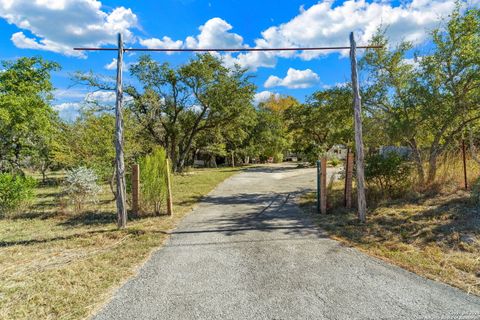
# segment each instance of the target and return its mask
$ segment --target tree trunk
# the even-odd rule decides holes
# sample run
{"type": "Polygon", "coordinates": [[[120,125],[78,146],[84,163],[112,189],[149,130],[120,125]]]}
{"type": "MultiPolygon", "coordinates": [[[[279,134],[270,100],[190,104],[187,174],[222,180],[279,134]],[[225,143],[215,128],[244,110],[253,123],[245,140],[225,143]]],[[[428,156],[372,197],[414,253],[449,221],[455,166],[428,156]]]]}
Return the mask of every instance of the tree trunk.
{"type": "Polygon", "coordinates": [[[211,163],[213,163],[213,167],[216,168],[217,168],[216,157],[215,155],[211,155],[211,163]]]}
{"type": "Polygon", "coordinates": [[[172,135],[170,147],[170,156],[171,162],[173,166],[173,171],[176,172],[177,170],[176,152],[176,136],[174,135],[172,135]]]}
{"type": "Polygon", "coordinates": [[[414,138],[412,138],[407,141],[412,150],[412,156],[415,163],[415,165],[418,177],[419,182],[418,180],[419,185],[424,186],[425,184],[425,173],[423,165],[423,161],[421,153],[422,152],[418,149],[417,144],[414,138]]]}
{"type": "Polygon", "coordinates": [[[355,129],[356,165],[357,191],[358,217],[361,223],[366,222],[366,203],[365,188],[364,165],[364,149],[363,144],[362,123],[361,100],[357,69],[356,46],[353,31],[350,35],[350,42],[351,46],[350,53],[351,64],[352,84],[354,100],[354,119],[355,129]]]}
{"type": "Polygon", "coordinates": [[[109,183],[111,191],[113,195],[113,200],[115,201],[117,199],[117,195],[115,190],[115,186],[116,170],[116,164],[113,169],[111,178],[109,183]]]}
{"type": "Polygon", "coordinates": [[[234,167],[235,167],[235,154],[233,150],[231,153],[231,166],[234,167]]]}
{"type": "Polygon", "coordinates": [[[116,162],[117,194],[116,204],[117,206],[117,224],[119,228],[125,228],[127,222],[126,199],[126,186],[125,175],[124,152],[123,121],[122,108],[123,110],[123,81],[122,77],[123,65],[123,56],[124,52],[123,45],[123,38],[122,34],[118,34],[118,48],[117,71],[116,96],[116,101],[115,114],[116,118],[115,131],[115,140],[116,162]]]}
{"type": "Polygon", "coordinates": [[[41,170],[42,178],[42,184],[45,184],[46,182],[46,177],[47,165],[43,162],[40,169],[41,170]]]}
{"type": "Polygon", "coordinates": [[[429,166],[428,170],[427,183],[430,184],[434,182],[436,177],[437,169],[437,154],[435,151],[429,158],[429,166]]]}

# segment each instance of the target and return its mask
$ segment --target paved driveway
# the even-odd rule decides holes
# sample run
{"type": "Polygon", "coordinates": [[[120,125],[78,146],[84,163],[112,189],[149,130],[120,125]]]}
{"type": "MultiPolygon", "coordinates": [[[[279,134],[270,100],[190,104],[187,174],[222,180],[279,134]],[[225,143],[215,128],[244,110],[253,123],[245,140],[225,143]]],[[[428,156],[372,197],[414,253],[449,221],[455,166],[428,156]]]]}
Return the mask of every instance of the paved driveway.
{"type": "Polygon", "coordinates": [[[238,174],[222,183],[186,217],[165,245],[155,253],[135,277],[118,290],[111,301],[96,315],[95,319],[362,319],[480,319],[480,299],[446,285],[428,280],[370,257],[327,238],[294,204],[295,195],[315,186],[315,169],[296,169],[285,165],[259,168],[238,174]]]}

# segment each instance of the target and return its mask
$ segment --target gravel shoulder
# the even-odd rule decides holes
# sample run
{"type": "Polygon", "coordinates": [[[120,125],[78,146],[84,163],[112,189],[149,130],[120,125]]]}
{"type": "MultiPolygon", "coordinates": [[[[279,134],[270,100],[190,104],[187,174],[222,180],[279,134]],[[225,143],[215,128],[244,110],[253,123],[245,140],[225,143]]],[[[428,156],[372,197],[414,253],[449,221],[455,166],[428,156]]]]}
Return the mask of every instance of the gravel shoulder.
{"type": "Polygon", "coordinates": [[[326,237],[295,204],[295,197],[299,194],[313,189],[315,185],[315,169],[297,169],[288,165],[259,167],[240,173],[225,181],[200,202],[172,234],[164,246],[154,253],[137,275],[120,288],[94,319],[476,319],[480,318],[480,299],[444,284],[428,280],[344,246],[326,237]]]}

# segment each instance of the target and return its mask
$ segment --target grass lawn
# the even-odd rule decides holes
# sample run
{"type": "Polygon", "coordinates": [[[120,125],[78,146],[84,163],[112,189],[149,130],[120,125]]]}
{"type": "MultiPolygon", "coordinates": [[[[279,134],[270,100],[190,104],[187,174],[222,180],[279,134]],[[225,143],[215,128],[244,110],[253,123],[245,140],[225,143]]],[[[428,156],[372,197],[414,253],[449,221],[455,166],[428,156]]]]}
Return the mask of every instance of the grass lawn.
{"type": "Polygon", "coordinates": [[[468,192],[462,191],[409,201],[386,202],[369,211],[366,225],[358,225],[355,211],[341,208],[343,193],[343,183],[334,183],[329,200],[332,206],[328,215],[315,214],[315,194],[308,194],[301,201],[302,208],[313,216],[316,222],[333,238],[367,253],[400,266],[406,269],[431,279],[441,281],[457,287],[473,294],[480,295],[480,213],[470,204],[468,192]]]}
{"type": "Polygon", "coordinates": [[[195,170],[192,175],[173,176],[174,216],[148,217],[129,221],[127,229],[121,231],[116,229],[115,207],[108,187],[104,186],[104,191],[98,204],[87,206],[83,213],[75,214],[58,198],[62,188],[58,186],[42,187],[37,190],[37,199],[30,210],[16,214],[0,220],[0,319],[76,319],[88,317],[106,301],[115,289],[135,273],[137,269],[148,257],[152,250],[160,246],[167,237],[166,232],[173,228],[201,197],[209,192],[219,183],[240,170],[235,168],[195,170]]]}

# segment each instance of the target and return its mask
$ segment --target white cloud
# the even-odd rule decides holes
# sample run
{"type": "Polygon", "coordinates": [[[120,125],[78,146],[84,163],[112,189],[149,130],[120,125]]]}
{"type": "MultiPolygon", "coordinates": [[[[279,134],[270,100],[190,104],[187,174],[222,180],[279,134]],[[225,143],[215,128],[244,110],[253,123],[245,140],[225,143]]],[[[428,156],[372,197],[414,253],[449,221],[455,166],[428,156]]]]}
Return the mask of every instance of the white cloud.
{"type": "Polygon", "coordinates": [[[75,100],[81,99],[83,100],[88,92],[88,90],[86,89],[74,88],[71,88],[67,89],[56,89],[54,92],[55,99],[61,101],[76,99],[75,100]]]}
{"type": "Polygon", "coordinates": [[[243,47],[243,37],[235,33],[229,32],[233,27],[223,19],[217,17],[209,20],[203,25],[199,27],[200,33],[196,37],[190,36],[186,38],[185,43],[187,48],[225,48],[229,47],[232,48],[243,47]]]}
{"type": "MultiPolygon", "coordinates": [[[[354,30],[358,44],[367,44],[380,25],[387,28],[387,35],[393,43],[405,40],[418,44],[425,41],[429,31],[438,26],[441,20],[447,16],[453,9],[455,5],[455,0],[418,0],[406,1],[394,7],[390,1],[378,1],[368,2],[364,0],[350,0],[339,4],[333,0],[324,0],[308,8],[301,7],[298,15],[286,23],[268,28],[261,33],[262,37],[255,40],[255,48],[293,47],[349,46],[349,33],[354,30]]],[[[334,52],[332,51],[306,51],[301,53],[287,52],[254,52],[242,53],[236,56],[226,55],[225,60],[229,64],[237,63],[254,71],[259,67],[275,67],[278,58],[298,57],[304,60],[308,60],[334,52]]],[[[480,0],[470,0],[471,4],[479,4],[480,0]]],[[[344,50],[339,52],[344,56],[349,53],[344,50]]]]}
{"type": "Polygon", "coordinates": [[[320,78],[316,73],[309,69],[303,70],[297,70],[292,68],[288,68],[287,75],[283,79],[273,75],[268,78],[264,84],[265,88],[269,88],[281,86],[293,89],[308,88],[314,85],[319,82],[320,78]]]}
{"type": "Polygon", "coordinates": [[[271,68],[275,67],[277,63],[277,57],[278,53],[272,52],[266,52],[256,51],[254,52],[241,53],[235,56],[229,53],[224,55],[223,58],[225,65],[230,66],[237,64],[252,71],[256,71],[259,67],[271,68]]]}
{"type": "Polygon", "coordinates": [[[188,36],[185,41],[179,40],[174,40],[167,36],[165,36],[161,39],[156,38],[144,39],[140,40],[140,44],[148,48],[171,48],[175,49],[184,48],[188,48],[192,49],[199,48],[237,48],[246,47],[243,43],[243,37],[230,31],[234,28],[229,23],[218,17],[216,17],[209,20],[203,25],[199,27],[200,34],[193,36],[188,36]]]}
{"type": "Polygon", "coordinates": [[[322,88],[327,90],[329,89],[338,88],[345,88],[349,86],[351,84],[348,82],[336,82],[338,83],[330,84],[324,84],[323,83],[322,88]]]}
{"type": "Polygon", "coordinates": [[[131,29],[137,27],[138,23],[137,16],[129,9],[120,6],[107,13],[101,9],[102,3],[97,0],[4,0],[0,0],[0,17],[33,35],[28,37],[23,30],[15,33],[11,37],[12,42],[19,48],[50,51],[64,54],[70,56],[83,56],[83,53],[74,51],[72,47],[89,46],[100,46],[116,43],[116,34],[122,31],[126,42],[134,42],[134,37],[131,29]]]}
{"type": "MultiPolygon", "coordinates": [[[[144,39],[140,40],[140,44],[145,47],[149,48],[172,49],[179,49],[183,47],[183,41],[179,40],[173,41],[170,37],[166,36],[165,36],[161,39],[156,38],[144,39]]],[[[172,54],[172,52],[167,52],[167,54],[172,54]]]]}
{"type": "MultiPolygon", "coordinates": [[[[140,40],[140,44],[148,48],[171,48],[175,49],[184,48],[194,49],[199,48],[244,48],[249,47],[243,43],[243,37],[230,31],[234,28],[229,23],[218,17],[216,17],[209,20],[203,25],[199,27],[200,33],[194,36],[188,36],[184,41],[180,40],[174,40],[165,35],[162,39],[154,38],[140,40]]],[[[235,63],[239,63],[243,66],[251,66],[255,69],[257,65],[274,66],[277,61],[273,55],[275,61],[271,62],[267,61],[265,53],[261,53],[240,59],[242,61],[237,61],[237,58],[233,58],[231,54],[221,54],[214,52],[210,53],[218,57],[223,57],[226,65],[231,66],[235,63]],[[260,60],[265,62],[259,62],[260,60]]]]}
{"type": "MultiPolygon", "coordinates": [[[[87,103],[97,103],[103,105],[114,105],[116,101],[116,92],[112,91],[93,91],[95,92],[90,92],[85,95],[84,98],[84,102],[87,103]]],[[[124,92],[123,98],[123,102],[126,103],[133,101],[133,97],[132,97],[124,92]]]]}
{"type": "MultiPolygon", "coordinates": [[[[115,58],[113,58],[111,62],[106,64],[104,67],[105,69],[110,70],[116,70],[117,66],[117,59],[115,58]]],[[[138,63],[136,62],[124,62],[123,65],[124,70],[129,68],[134,65],[138,63]]]]}
{"type": "Polygon", "coordinates": [[[81,109],[82,105],[79,103],[70,102],[67,102],[56,105],[53,106],[54,110],[56,110],[61,118],[67,121],[73,122],[79,115],[79,110],[81,109]]]}
{"type": "Polygon", "coordinates": [[[85,102],[96,102],[102,104],[113,104],[116,100],[116,93],[113,91],[97,91],[89,93],[85,96],[85,102]]]}
{"type": "Polygon", "coordinates": [[[108,70],[115,70],[117,67],[117,61],[119,61],[115,58],[113,58],[111,62],[105,65],[104,68],[108,70]]]}
{"type": "Polygon", "coordinates": [[[269,91],[263,91],[255,94],[253,104],[256,106],[263,102],[267,101],[272,95],[276,97],[277,99],[280,95],[278,93],[274,93],[269,91]]]}
{"type": "MultiPolygon", "coordinates": [[[[368,2],[364,0],[355,1],[351,0],[336,6],[334,0],[326,0],[300,12],[297,16],[288,22],[280,25],[271,27],[262,32],[262,39],[257,40],[257,44],[267,47],[281,46],[286,47],[333,46],[341,46],[348,45],[348,34],[355,30],[358,44],[367,44],[380,25],[388,26],[387,34],[393,42],[404,40],[420,43],[426,39],[427,32],[437,26],[440,20],[451,12],[455,4],[455,0],[417,0],[394,7],[389,1],[380,1],[368,2]]],[[[329,52],[317,52],[311,51],[302,53],[300,57],[307,60],[329,52]]]]}
{"type": "Polygon", "coordinates": [[[418,56],[418,57],[409,58],[405,58],[403,59],[403,63],[408,64],[406,65],[411,65],[414,69],[418,69],[420,67],[420,63],[421,63],[423,57],[422,56],[418,56]]]}

